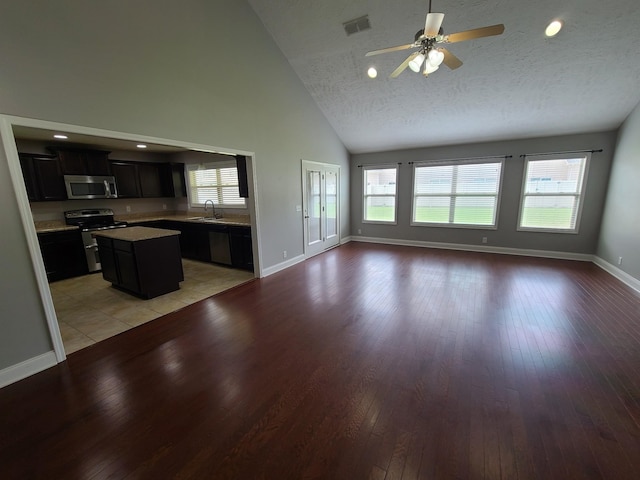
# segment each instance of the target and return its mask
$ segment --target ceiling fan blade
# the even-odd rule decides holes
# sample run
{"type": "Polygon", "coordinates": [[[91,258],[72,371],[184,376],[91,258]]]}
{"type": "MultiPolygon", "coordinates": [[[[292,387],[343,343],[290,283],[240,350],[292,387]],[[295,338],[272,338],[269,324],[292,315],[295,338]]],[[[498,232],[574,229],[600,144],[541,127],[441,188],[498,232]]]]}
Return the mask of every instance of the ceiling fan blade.
{"type": "Polygon", "coordinates": [[[443,13],[428,13],[426,19],[424,31],[424,35],[428,38],[432,38],[437,36],[443,21],[444,15],[443,13]]]}
{"type": "Polygon", "coordinates": [[[401,64],[390,74],[390,78],[395,78],[401,74],[408,66],[411,61],[412,60],[421,52],[417,51],[408,56],[407,59],[401,64]]]}
{"type": "Polygon", "coordinates": [[[438,48],[444,55],[443,63],[450,69],[454,70],[460,67],[464,63],[460,59],[445,48],[438,48]]]}
{"type": "Polygon", "coordinates": [[[366,53],[365,56],[371,56],[389,52],[404,50],[411,48],[415,46],[415,44],[405,44],[407,45],[403,45],[392,47],[386,48],[378,50],[371,51],[366,53]]]}
{"type": "Polygon", "coordinates": [[[503,34],[504,30],[504,24],[496,24],[498,25],[489,26],[445,35],[442,42],[447,43],[454,43],[473,39],[503,34]]]}

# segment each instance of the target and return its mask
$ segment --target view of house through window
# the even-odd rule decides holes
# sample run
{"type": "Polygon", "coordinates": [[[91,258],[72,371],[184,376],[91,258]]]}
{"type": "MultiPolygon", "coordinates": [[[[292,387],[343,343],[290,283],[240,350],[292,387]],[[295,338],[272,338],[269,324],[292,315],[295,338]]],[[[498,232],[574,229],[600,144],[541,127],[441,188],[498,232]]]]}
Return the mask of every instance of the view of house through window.
{"type": "Polygon", "coordinates": [[[239,184],[237,168],[235,162],[224,162],[220,163],[200,165],[196,164],[187,166],[187,174],[190,207],[203,207],[206,200],[212,200],[216,207],[229,208],[237,208],[246,206],[245,199],[239,196],[239,184]]]}
{"type": "Polygon", "coordinates": [[[363,167],[364,192],[363,205],[363,222],[396,223],[397,170],[397,166],[385,166],[367,167],[363,167]]]}
{"type": "Polygon", "coordinates": [[[526,157],[525,174],[519,221],[519,230],[541,230],[573,232],[577,231],[581,203],[583,184],[589,156],[585,154],[578,156],[574,155],[562,158],[551,158],[547,156],[543,158],[526,157]]]}
{"type": "Polygon", "coordinates": [[[414,179],[412,224],[444,225],[495,227],[497,213],[503,161],[476,163],[465,162],[447,163],[442,162],[432,163],[414,164],[414,179]]]}

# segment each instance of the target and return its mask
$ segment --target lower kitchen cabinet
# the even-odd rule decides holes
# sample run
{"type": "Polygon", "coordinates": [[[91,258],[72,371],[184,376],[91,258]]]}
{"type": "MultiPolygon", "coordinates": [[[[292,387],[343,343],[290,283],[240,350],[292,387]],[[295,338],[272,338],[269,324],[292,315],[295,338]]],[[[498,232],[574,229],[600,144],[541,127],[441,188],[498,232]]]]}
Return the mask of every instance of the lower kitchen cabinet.
{"type": "Polygon", "coordinates": [[[153,298],[179,289],[179,282],[184,280],[177,232],[170,233],[165,230],[143,227],[131,227],[124,229],[117,229],[107,232],[96,233],[96,237],[101,257],[102,271],[104,279],[111,282],[113,286],[146,299],[153,298]]]}
{"type": "Polygon", "coordinates": [[[250,227],[238,226],[229,226],[229,234],[232,265],[237,268],[253,271],[254,267],[253,262],[252,248],[251,229],[250,227]]]}
{"type": "Polygon", "coordinates": [[[69,230],[71,231],[47,232],[38,234],[38,239],[48,280],[50,282],[83,275],[88,273],[87,262],[81,235],[79,230],[69,230]]]}
{"type": "Polygon", "coordinates": [[[158,220],[139,224],[149,227],[167,229],[180,231],[180,249],[182,258],[231,266],[235,268],[254,271],[252,248],[251,226],[241,226],[216,223],[205,223],[185,222],[173,220],[158,220]]]}

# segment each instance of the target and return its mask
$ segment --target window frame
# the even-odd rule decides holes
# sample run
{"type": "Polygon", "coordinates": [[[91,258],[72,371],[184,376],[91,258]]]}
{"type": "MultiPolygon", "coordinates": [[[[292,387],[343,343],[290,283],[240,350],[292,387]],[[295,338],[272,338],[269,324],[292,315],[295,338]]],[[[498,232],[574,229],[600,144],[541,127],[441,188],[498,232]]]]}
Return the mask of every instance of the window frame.
{"type": "MultiPolygon", "coordinates": [[[[438,160],[415,162],[413,163],[412,178],[412,186],[411,199],[412,203],[411,218],[410,226],[425,227],[454,228],[471,229],[498,230],[498,223],[504,175],[504,171],[505,157],[489,157],[491,158],[456,160],[438,160]],[[495,203],[494,222],[490,225],[483,224],[428,222],[415,221],[416,209],[416,199],[418,196],[416,193],[416,169],[422,167],[453,166],[487,164],[489,163],[496,163],[500,164],[500,169],[496,194],[456,194],[452,193],[440,195],[444,197],[451,197],[451,202],[455,204],[454,199],[462,197],[476,197],[480,196],[495,197],[495,203]]],[[[436,196],[430,195],[420,194],[421,197],[436,196]]]]}
{"type": "Polygon", "coordinates": [[[362,196],[362,223],[367,224],[394,225],[398,225],[398,189],[399,171],[398,164],[381,164],[379,165],[366,165],[362,166],[362,185],[363,189],[362,196]],[[387,194],[374,194],[368,195],[367,193],[366,176],[367,178],[366,172],[372,170],[387,170],[391,169],[395,170],[395,190],[393,195],[387,194]],[[394,197],[394,217],[393,221],[381,220],[369,220],[365,218],[367,201],[369,197],[394,197]]]}
{"type": "Polygon", "coordinates": [[[518,215],[517,231],[564,234],[578,234],[582,215],[584,200],[585,188],[587,183],[588,173],[591,157],[591,152],[576,152],[578,153],[531,155],[524,156],[524,160],[522,182],[518,215]],[[577,158],[584,158],[581,181],[578,186],[578,193],[564,193],[560,194],[555,192],[543,193],[539,193],[534,195],[526,194],[526,187],[529,163],[537,161],[562,160],[576,159],[577,158]],[[523,212],[526,196],[536,196],[540,197],[547,196],[553,197],[564,196],[573,196],[578,198],[578,202],[575,220],[575,225],[573,229],[542,227],[528,227],[522,226],[523,212]]]}
{"type": "MultiPolygon", "coordinates": [[[[237,165],[235,161],[231,160],[232,161],[221,161],[205,163],[194,163],[186,165],[186,183],[189,208],[203,208],[205,203],[195,203],[193,198],[192,189],[199,187],[191,185],[191,172],[199,170],[218,170],[226,168],[235,168],[237,172],[237,165]]],[[[219,198],[223,198],[221,189],[231,187],[238,187],[238,198],[242,200],[243,204],[215,203],[214,199],[211,199],[214,203],[215,208],[226,209],[246,209],[247,205],[246,198],[240,197],[239,194],[239,177],[236,185],[217,185],[209,188],[216,188],[219,192],[219,198]]]]}

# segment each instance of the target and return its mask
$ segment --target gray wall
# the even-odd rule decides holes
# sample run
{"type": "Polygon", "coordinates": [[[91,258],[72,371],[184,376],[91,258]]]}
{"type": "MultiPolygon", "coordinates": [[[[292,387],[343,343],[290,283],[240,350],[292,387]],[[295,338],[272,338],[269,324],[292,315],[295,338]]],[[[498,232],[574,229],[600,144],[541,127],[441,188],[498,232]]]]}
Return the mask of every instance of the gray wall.
{"type": "MultiPolygon", "coordinates": [[[[255,152],[263,269],[281,263],[283,249],[293,256],[303,254],[302,216],[294,207],[302,203],[300,159],[339,164],[342,168],[341,234],[349,236],[348,185],[348,153],[246,1],[232,0],[200,0],[141,2],[118,0],[106,2],[28,0],[24,2],[2,2],[0,9],[0,57],[3,63],[0,78],[0,113],[234,149],[255,152]]],[[[51,349],[46,340],[46,326],[26,249],[6,169],[6,159],[1,158],[0,187],[3,196],[2,227],[10,235],[2,240],[3,289],[0,298],[3,310],[0,327],[0,369],[51,349]],[[16,282],[17,287],[3,285],[16,282]]]]}
{"type": "Polygon", "coordinates": [[[598,133],[441,147],[351,155],[351,235],[357,239],[359,229],[361,236],[400,240],[435,242],[471,245],[481,245],[482,237],[488,237],[487,246],[575,253],[580,254],[592,254],[596,252],[599,231],[611,162],[616,136],[615,132],[598,133]],[[438,227],[410,226],[412,198],[412,167],[409,162],[429,160],[490,156],[493,155],[513,155],[505,161],[497,230],[438,227]],[[525,154],[601,148],[605,151],[592,155],[586,184],[582,217],[578,234],[565,234],[516,231],[524,165],[524,159],[519,156],[525,154]],[[399,168],[398,189],[398,224],[393,226],[362,223],[362,170],[358,165],[398,163],[402,163],[399,168]]]}
{"type": "Polygon", "coordinates": [[[597,255],[602,259],[619,268],[636,279],[640,280],[640,130],[640,103],[626,120],[620,129],[611,174],[597,255]],[[622,264],[618,266],[618,257],[623,257],[622,264]]]}
{"type": "Polygon", "coordinates": [[[24,232],[19,215],[16,197],[10,179],[4,148],[0,144],[0,217],[0,223],[3,227],[0,243],[0,369],[20,362],[52,350],[52,346],[47,328],[42,305],[33,270],[24,232]]]}

